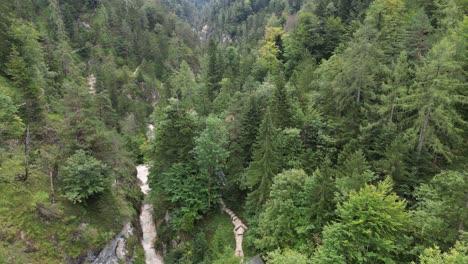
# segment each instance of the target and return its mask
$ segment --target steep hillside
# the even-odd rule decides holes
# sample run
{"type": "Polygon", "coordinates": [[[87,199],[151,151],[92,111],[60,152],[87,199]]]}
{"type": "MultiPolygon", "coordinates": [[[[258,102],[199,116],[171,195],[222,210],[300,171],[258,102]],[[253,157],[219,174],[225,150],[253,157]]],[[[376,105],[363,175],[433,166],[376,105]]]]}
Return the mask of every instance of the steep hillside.
{"type": "Polygon", "coordinates": [[[466,224],[468,220],[468,163],[467,52],[468,6],[465,0],[76,0],[0,1],[0,190],[0,263],[197,263],[231,264],[253,259],[271,264],[420,263],[468,263],[466,224]]]}

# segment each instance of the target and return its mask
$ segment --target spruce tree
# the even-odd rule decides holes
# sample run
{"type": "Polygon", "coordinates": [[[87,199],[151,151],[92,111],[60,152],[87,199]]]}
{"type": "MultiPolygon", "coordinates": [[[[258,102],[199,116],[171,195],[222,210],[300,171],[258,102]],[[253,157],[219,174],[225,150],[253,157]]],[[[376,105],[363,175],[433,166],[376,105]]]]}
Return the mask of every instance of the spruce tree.
{"type": "Polygon", "coordinates": [[[278,165],[279,158],[277,155],[277,148],[275,140],[276,134],[276,129],[273,125],[270,108],[268,107],[266,111],[262,122],[260,126],[259,133],[256,142],[252,161],[246,173],[246,185],[249,187],[250,191],[247,198],[247,203],[252,212],[258,211],[268,198],[272,182],[274,177],[279,170],[279,163],[278,165]]]}
{"type": "Polygon", "coordinates": [[[167,170],[175,163],[189,163],[192,159],[192,151],[195,145],[194,138],[197,129],[197,125],[195,117],[181,107],[179,102],[177,100],[173,100],[170,104],[163,109],[163,114],[155,129],[154,139],[151,143],[150,150],[153,165],[152,170],[152,175],[159,175],[167,170]]]}
{"type": "Polygon", "coordinates": [[[284,85],[277,85],[272,101],[272,115],[273,121],[276,127],[281,128],[286,128],[292,126],[292,119],[291,108],[287,94],[284,85]]]}
{"type": "Polygon", "coordinates": [[[247,108],[241,119],[240,134],[240,144],[243,149],[244,164],[248,165],[252,160],[253,149],[255,141],[258,135],[258,129],[262,120],[261,111],[255,98],[256,97],[250,97],[246,107],[247,108]]]}

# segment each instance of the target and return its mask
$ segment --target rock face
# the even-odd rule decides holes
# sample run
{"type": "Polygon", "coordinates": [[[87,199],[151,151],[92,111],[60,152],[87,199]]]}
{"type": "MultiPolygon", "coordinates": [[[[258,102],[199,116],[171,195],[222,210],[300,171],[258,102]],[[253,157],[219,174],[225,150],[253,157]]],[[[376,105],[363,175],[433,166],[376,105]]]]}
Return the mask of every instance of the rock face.
{"type": "Polygon", "coordinates": [[[126,243],[127,239],[133,235],[133,228],[131,223],[127,223],[123,228],[119,235],[117,235],[115,239],[110,242],[108,246],[103,249],[99,254],[97,258],[91,263],[96,264],[107,264],[128,263],[134,263],[131,259],[126,261],[127,257],[128,251],[126,247],[126,243]]]}

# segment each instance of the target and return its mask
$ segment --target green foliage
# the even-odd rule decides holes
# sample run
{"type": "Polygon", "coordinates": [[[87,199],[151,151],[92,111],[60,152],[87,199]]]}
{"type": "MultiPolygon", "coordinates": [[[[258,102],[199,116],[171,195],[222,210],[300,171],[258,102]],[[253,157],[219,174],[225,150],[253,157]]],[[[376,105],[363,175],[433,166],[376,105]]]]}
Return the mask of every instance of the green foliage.
{"type": "Polygon", "coordinates": [[[189,161],[191,158],[191,152],[195,144],[194,137],[197,127],[195,116],[180,107],[178,101],[173,101],[171,104],[163,109],[162,116],[155,129],[154,136],[154,140],[151,142],[150,149],[151,160],[153,161],[152,171],[153,171],[159,174],[170,168],[173,163],[180,162],[184,163],[189,161]]]}
{"type": "Polygon", "coordinates": [[[300,248],[306,245],[309,235],[310,222],[308,220],[307,210],[308,202],[305,188],[308,177],[302,170],[291,170],[278,174],[274,179],[269,197],[264,207],[264,211],[259,215],[259,237],[256,243],[257,247],[262,249],[267,252],[279,248],[300,248]]]}
{"type": "Polygon", "coordinates": [[[429,248],[425,249],[423,253],[419,257],[419,263],[424,264],[437,264],[441,263],[446,264],[457,264],[466,263],[468,260],[468,249],[466,245],[466,242],[462,242],[458,241],[453,248],[450,249],[450,252],[446,252],[442,253],[438,247],[429,248]]]}
{"type": "Polygon", "coordinates": [[[405,252],[407,240],[405,237],[406,224],[409,220],[409,216],[404,210],[405,206],[405,202],[398,199],[397,195],[391,193],[392,184],[388,178],[377,186],[367,185],[358,192],[354,191],[350,194],[348,201],[338,205],[336,212],[338,217],[338,221],[333,223],[325,228],[323,234],[323,244],[318,250],[315,257],[314,263],[393,263],[397,261],[399,255],[405,252]]]}
{"type": "Polygon", "coordinates": [[[298,252],[290,249],[286,249],[282,251],[276,250],[269,253],[267,257],[267,264],[306,264],[310,263],[309,258],[305,255],[298,252]]]}
{"type": "Polygon", "coordinates": [[[162,174],[162,185],[164,193],[168,196],[166,198],[173,204],[176,209],[172,223],[175,230],[180,231],[192,231],[196,221],[201,219],[201,214],[207,211],[209,203],[209,196],[208,189],[205,183],[206,179],[201,175],[196,175],[191,168],[181,163],[176,163],[171,166],[171,168],[162,174]]]}
{"type": "MultiPolygon", "coordinates": [[[[422,263],[465,263],[466,187],[467,144],[466,55],[467,21],[465,0],[248,0],[76,1],[68,0],[28,1],[0,1],[0,223],[0,262],[61,263],[66,253],[68,262],[79,262],[88,251],[97,252],[139,209],[142,196],[134,178],[134,161],[151,165],[150,181],[155,220],[161,220],[167,211],[172,219],[158,228],[158,250],[175,240],[181,247],[169,250],[166,263],[239,263],[234,255],[232,227],[227,215],[211,220],[220,197],[249,225],[244,242],[246,258],[261,251],[268,263],[405,263],[418,260],[422,263]],[[394,196],[385,182],[377,187],[367,185],[387,176],[395,181],[394,196]],[[58,213],[55,219],[45,219],[40,210],[58,213]],[[145,139],[148,122],[155,126],[154,134],[145,139]],[[27,181],[19,182],[26,166],[30,169],[27,181]],[[32,132],[28,141],[23,137],[26,124],[32,132]],[[56,203],[48,205],[54,187],[56,203]],[[320,248],[311,260],[316,245],[320,248]]],[[[143,249],[136,247],[137,261],[142,261],[143,249]]],[[[131,247],[138,244],[136,237],[127,243],[131,247]]]]}
{"type": "Polygon", "coordinates": [[[231,248],[227,247],[218,255],[218,257],[213,260],[212,264],[239,264],[240,262],[239,258],[233,254],[233,250],[231,248]]]}
{"type": "Polygon", "coordinates": [[[108,187],[109,181],[109,167],[87,154],[82,150],[78,150],[75,154],[68,158],[63,169],[63,177],[65,196],[67,199],[74,203],[82,203],[94,196],[103,192],[108,187]]]}
{"type": "Polygon", "coordinates": [[[247,104],[245,112],[242,117],[240,127],[240,143],[243,149],[243,153],[245,164],[248,164],[252,159],[253,150],[254,144],[258,134],[258,128],[260,124],[262,119],[260,110],[258,104],[254,97],[250,97],[247,104]]]}
{"type": "Polygon", "coordinates": [[[371,169],[362,151],[359,150],[347,157],[343,164],[339,165],[337,169],[337,173],[336,184],[338,191],[335,198],[339,201],[344,201],[349,194],[353,191],[357,191],[368,183],[374,179],[374,173],[368,169],[371,169]]]}
{"type": "Polygon", "coordinates": [[[24,125],[21,119],[17,114],[17,107],[13,103],[10,96],[5,95],[0,92],[0,137],[4,140],[19,138],[24,132],[24,125]]]}
{"type": "Polygon", "coordinates": [[[413,215],[415,237],[422,241],[420,243],[430,246],[434,244],[446,249],[456,241],[463,229],[463,225],[468,221],[468,213],[466,209],[467,198],[466,193],[468,186],[468,174],[464,171],[460,172],[452,171],[443,171],[435,176],[429,183],[421,185],[416,192],[416,196],[418,201],[417,208],[413,215]]]}
{"type": "Polygon", "coordinates": [[[276,132],[272,122],[271,113],[269,107],[267,109],[260,127],[253,158],[246,173],[246,184],[252,190],[248,195],[247,202],[251,210],[254,211],[258,210],[267,200],[272,182],[275,175],[278,171],[278,158],[276,151],[277,147],[274,140],[275,138],[276,132]]]}
{"type": "Polygon", "coordinates": [[[466,95],[460,94],[459,89],[464,86],[464,82],[465,78],[463,74],[462,52],[464,44],[463,40],[454,32],[445,37],[432,48],[423,63],[423,64],[416,68],[416,81],[414,86],[415,92],[406,98],[403,107],[408,111],[414,111],[418,113],[412,118],[413,124],[412,128],[414,133],[418,133],[417,150],[419,154],[424,150],[432,154],[441,156],[450,162],[455,157],[452,149],[454,145],[461,144],[462,127],[465,122],[460,114],[456,109],[456,105],[466,102],[466,95]]]}
{"type": "Polygon", "coordinates": [[[206,175],[207,179],[207,186],[209,193],[209,207],[214,197],[218,195],[215,191],[219,185],[226,183],[223,175],[223,169],[229,154],[227,150],[227,130],[222,120],[212,116],[209,116],[206,120],[206,127],[199,137],[195,138],[195,145],[194,152],[197,165],[201,174],[206,175]]]}
{"type": "Polygon", "coordinates": [[[306,213],[310,222],[309,227],[314,233],[322,231],[322,230],[326,223],[333,219],[335,215],[334,213],[336,205],[334,199],[334,195],[336,191],[335,183],[333,177],[333,170],[328,166],[330,165],[326,163],[320,170],[318,169],[314,172],[312,176],[308,178],[305,184],[306,206],[306,213]]]}

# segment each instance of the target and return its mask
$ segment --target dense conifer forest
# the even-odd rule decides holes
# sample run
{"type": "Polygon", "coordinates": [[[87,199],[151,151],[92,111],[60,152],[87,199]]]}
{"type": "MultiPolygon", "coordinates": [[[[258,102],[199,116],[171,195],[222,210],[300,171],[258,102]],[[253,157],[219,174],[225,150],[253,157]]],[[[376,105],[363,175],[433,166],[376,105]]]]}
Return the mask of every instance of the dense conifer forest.
{"type": "Polygon", "coordinates": [[[0,263],[140,263],[221,264],[254,263],[279,264],[331,264],[377,263],[468,264],[468,96],[466,73],[468,69],[468,0],[25,0],[0,0],[0,263]]]}

